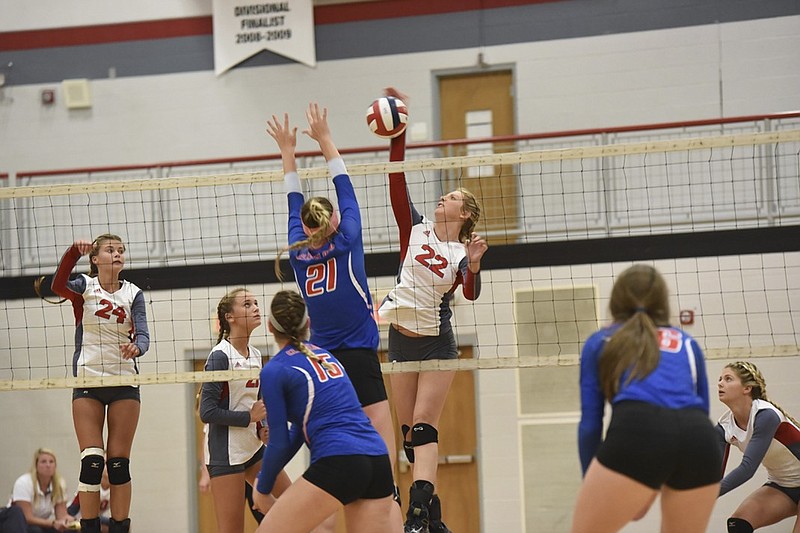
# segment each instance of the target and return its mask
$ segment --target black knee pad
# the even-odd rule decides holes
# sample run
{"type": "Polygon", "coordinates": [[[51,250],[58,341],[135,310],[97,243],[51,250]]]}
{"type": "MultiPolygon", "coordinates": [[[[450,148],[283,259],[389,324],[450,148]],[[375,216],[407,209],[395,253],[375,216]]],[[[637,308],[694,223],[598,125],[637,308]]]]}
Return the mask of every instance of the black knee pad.
{"type": "Polygon", "coordinates": [[[418,423],[413,426],[411,442],[414,447],[432,443],[438,442],[438,430],[430,424],[424,423],[418,423]]]}
{"type": "Polygon", "coordinates": [[[739,518],[727,518],[727,529],[728,533],[753,533],[754,530],[751,524],[747,521],[743,519],[739,518]]]}
{"type": "Polygon", "coordinates": [[[129,517],[121,521],[117,521],[112,518],[110,518],[109,533],[128,533],[130,529],[130,525],[131,521],[129,517]]]}
{"type": "Polygon", "coordinates": [[[110,458],[107,463],[107,467],[109,479],[109,483],[113,485],[121,485],[131,481],[131,478],[129,470],[129,458],[118,457],[116,458],[110,458]]]}
{"type": "Polygon", "coordinates": [[[403,436],[403,446],[404,452],[407,458],[409,463],[414,463],[415,459],[413,445],[411,440],[407,440],[407,435],[411,429],[408,425],[402,424],[401,428],[403,436]]]}
{"type": "Polygon", "coordinates": [[[81,533],[101,533],[101,523],[100,518],[87,519],[81,518],[80,521],[80,529],[81,533]]]}
{"type": "Polygon", "coordinates": [[[99,492],[101,487],[101,482],[104,466],[105,468],[104,449],[96,447],[88,447],[81,452],[81,468],[79,476],[79,491],[84,492],[99,492]]]}

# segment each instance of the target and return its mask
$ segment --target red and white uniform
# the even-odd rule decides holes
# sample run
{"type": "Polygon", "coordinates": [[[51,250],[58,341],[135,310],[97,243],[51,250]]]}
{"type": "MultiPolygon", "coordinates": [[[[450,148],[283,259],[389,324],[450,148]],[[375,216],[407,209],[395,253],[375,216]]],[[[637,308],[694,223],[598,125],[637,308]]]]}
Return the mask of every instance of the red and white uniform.
{"type": "MultiPolygon", "coordinates": [[[[200,409],[201,420],[209,425],[205,435],[206,465],[225,466],[243,464],[250,460],[262,445],[257,433],[256,422],[250,422],[250,410],[259,398],[259,379],[204,383],[202,387],[200,409]]],[[[260,370],[262,366],[260,350],[248,345],[249,353],[247,357],[239,353],[228,340],[224,339],[212,349],[205,366],[206,371],[225,370],[260,370]]]]}

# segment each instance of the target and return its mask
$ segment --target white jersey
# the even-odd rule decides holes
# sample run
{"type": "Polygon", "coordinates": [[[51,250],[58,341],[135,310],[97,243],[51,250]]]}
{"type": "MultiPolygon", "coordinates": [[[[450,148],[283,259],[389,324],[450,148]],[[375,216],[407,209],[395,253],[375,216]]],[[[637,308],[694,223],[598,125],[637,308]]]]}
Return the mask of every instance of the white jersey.
{"type": "Polygon", "coordinates": [[[135,284],[123,280],[118,290],[112,293],[106,292],[102,287],[97,277],[82,275],[86,285],[82,293],[83,304],[81,309],[75,309],[78,332],[76,339],[77,351],[74,363],[74,375],[79,376],[125,375],[138,374],[136,359],[125,360],[121,355],[120,345],[133,342],[135,332],[133,304],[134,300],[141,291],[135,284]],[[79,310],[83,316],[77,316],[79,310]]]}
{"type": "Polygon", "coordinates": [[[466,269],[466,255],[464,243],[452,241],[440,241],[436,236],[432,222],[422,218],[422,222],[412,225],[408,247],[403,259],[398,284],[389,294],[380,307],[379,314],[382,319],[421,335],[430,336],[437,336],[445,321],[449,322],[451,312],[449,306],[454,289],[463,282],[466,269]]]}
{"type": "MultiPolygon", "coordinates": [[[[39,484],[34,482],[30,473],[22,474],[15,482],[10,503],[21,501],[31,502],[33,515],[38,518],[47,520],[51,520],[55,518],[55,505],[65,503],[65,499],[58,501],[53,501],[52,497],[53,493],[53,488],[52,481],[47,491],[43,492],[39,486],[39,484]],[[34,490],[38,493],[38,498],[34,507],[34,490]]],[[[62,495],[66,495],[66,484],[62,479],[62,495]]]]}
{"type": "MultiPolygon", "coordinates": [[[[236,465],[243,464],[253,457],[262,445],[257,433],[256,422],[250,422],[250,410],[258,399],[259,389],[259,378],[248,380],[204,383],[202,387],[200,410],[201,419],[209,425],[205,435],[205,461],[207,465],[236,465]]],[[[247,358],[236,350],[228,340],[224,339],[212,349],[205,366],[206,371],[223,370],[253,370],[260,371],[262,364],[260,350],[248,345],[249,353],[247,358]]]]}
{"type": "Polygon", "coordinates": [[[761,463],[767,471],[768,481],[773,482],[783,487],[800,487],[800,429],[794,424],[778,409],[771,402],[756,399],[753,403],[746,429],[739,428],[735,422],[732,411],[727,411],[719,420],[719,424],[724,431],[725,442],[738,448],[744,453],[753,438],[755,428],[754,424],[757,413],[763,410],[771,410],[779,417],[780,423],[771,440],[761,463]]]}

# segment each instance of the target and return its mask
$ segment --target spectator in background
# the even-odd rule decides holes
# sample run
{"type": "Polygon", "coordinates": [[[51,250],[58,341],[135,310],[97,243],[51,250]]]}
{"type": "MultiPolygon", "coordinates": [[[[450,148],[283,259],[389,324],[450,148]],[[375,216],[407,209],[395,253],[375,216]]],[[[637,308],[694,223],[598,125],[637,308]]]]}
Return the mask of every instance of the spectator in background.
{"type": "Polygon", "coordinates": [[[31,470],[17,478],[14,484],[11,501],[13,505],[18,507],[22,510],[27,526],[28,533],[50,533],[63,531],[75,521],[67,514],[66,503],[66,484],[63,478],[57,473],[57,461],[54,452],[43,447],[35,451],[31,470]]]}

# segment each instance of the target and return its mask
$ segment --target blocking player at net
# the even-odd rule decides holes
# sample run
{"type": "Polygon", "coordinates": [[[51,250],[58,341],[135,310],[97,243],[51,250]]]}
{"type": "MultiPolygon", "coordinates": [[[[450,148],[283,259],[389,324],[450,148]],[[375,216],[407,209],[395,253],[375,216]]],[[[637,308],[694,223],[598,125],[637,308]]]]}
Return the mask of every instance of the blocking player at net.
{"type": "MultiPolygon", "coordinates": [[[[126,247],[118,235],[102,234],[93,241],[76,240],[64,255],[51,284],[53,292],[72,303],[77,328],[75,350],[73,358],[73,375],[78,377],[138,375],[137,359],[147,351],[150,342],[143,291],[135,285],[119,278],[125,264],[126,247]],[[68,278],[81,256],[89,255],[90,275],[81,274],[72,281],[68,278]]],[[[138,386],[79,388],[73,390],[72,414],[81,455],[79,495],[82,512],[81,529],[84,533],[100,533],[100,492],[103,470],[107,467],[111,491],[111,517],[109,529],[111,533],[125,533],[131,528],[129,515],[131,499],[130,453],[140,411],[140,391],[138,386]],[[106,416],[108,420],[107,443],[102,443],[106,416]]]]}
{"type": "MultiPolygon", "coordinates": [[[[199,411],[201,420],[207,424],[205,435],[205,462],[209,475],[219,533],[243,533],[244,527],[245,482],[254,485],[256,475],[260,471],[264,447],[258,433],[258,426],[266,417],[266,410],[259,396],[259,383],[257,379],[207,382],[201,386],[199,411]]],[[[260,307],[254,295],[243,288],[236,288],[223,296],[216,307],[220,330],[216,345],[212,348],[205,365],[205,371],[262,369],[261,352],[250,344],[251,333],[261,325],[260,307]]],[[[281,471],[273,490],[278,497],[291,483],[287,475],[281,471]]]]}
{"type": "Polygon", "coordinates": [[[740,361],[726,365],[718,380],[718,393],[720,401],[728,407],[728,411],[721,416],[716,427],[724,451],[723,473],[731,446],[737,447],[744,455],[740,464],[723,478],[720,489],[721,496],[738,487],[754,475],[759,465],[763,465],[767,471],[767,482],[751,494],[746,497],[727,521],[727,532],[732,533],[751,533],[755,530],[794,517],[793,533],[800,533],[800,424],[775,403],[767,397],[767,389],[764,377],[755,364],[745,361],[740,361]]]}
{"type": "MultiPolygon", "coordinates": [[[[380,316],[390,323],[388,352],[391,361],[414,361],[457,358],[457,347],[450,320],[452,313],[450,305],[460,284],[467,299],[474,300],[479,297],[481,260],[488,248],[486,240],[473,231],[480,217],[480,206],[475,196],[468,190],[460,188],[442,195],[435,209],[433,220],[429,220],[419,214],[409,196],[404,172],[389,174],[389,185],[392,208],[399,230],[401,266],[397,284],[384,300],[379,310],[380,316]]],[[[404,446],[409,462],[413,463],[413,480],[404,531],[411,533],[449,532],[441,519],[441,505],[435,490],[438,466],[438,425],[449,389],[455,376],[455,371],[398,372],[391,375],[393,402],[403,433],[404,446]]],[[[403,161],[405,152],[405,131],[391,140],[390,161],[403,161]]],[[[400,98],[407,103],[408,98],[390,87],[386,95],[400,98]]]]}
{"type": "Polygon", "coordinates": [[[263,368],[261,374],[261,390],[268,414],[269,438],[254,497],[255,507],[267,513],[257,532],[307,533],[343,506],[348,531],[399,533],[402,526],[395,516],[394,489],[391,465],[385,444],[363,411],[348,376],[337,359],[329,352],[308,342],[309,318],[303,298],[295,291],[279,291],[272,300],[268,326],[280,350],[263,368]],[[311,451],[310,466],[276,502],[270,495],[277,473],[298,451],[304,441],[311,451]]]}
{"type": "MultiPolygon", "coordinates": [[[[312,102],[306,113],[309,128],[303,132],[317,142],[328,165],[336,191],[340,213],[336,212],[329,199],[322,197],[304,199],[298,177],[295,156],[297,127],[290,127],[288,114],[280,121],[275,115],[268,121],[267,131],[275,140],[281,152],[289,208],[288,235],[290,262],[299,288],[308,308],[311,321],[311,342],[331,352],[343,365],[355,389],[363,409],[386,444],[393,467],[396,449],[390,409],[377,352],[379,333],[373,314],[373,304],[365,270],[361,215],[357,199],[344,162],[332,138],[327,119],[327,110],[312,102]]],[[[279,265],[280,254],[276,262],[276,271],[280,278],[279,265]]]]}
{"type": "Polygon", "coordinates": [[[581,465],[585,476],[577,498],[572,533],[599,533],[619,531],[630,521],[643,517],[660,491],[663,533],[705,533],[719,487],[721,455],[709,416],[708,384],[703,353],[695,340],[684,331],[670,326],[669,295],[665,280],[652,266],[634,265],[623,272],[614,283],[609,303],[613,324],[596,332],[588,338],[582,351],[580,366],[581,415],[578,434],[581,465]],[[605,439],[601,442],[605,401],[612,405],[612,415],[605,439]]]}

